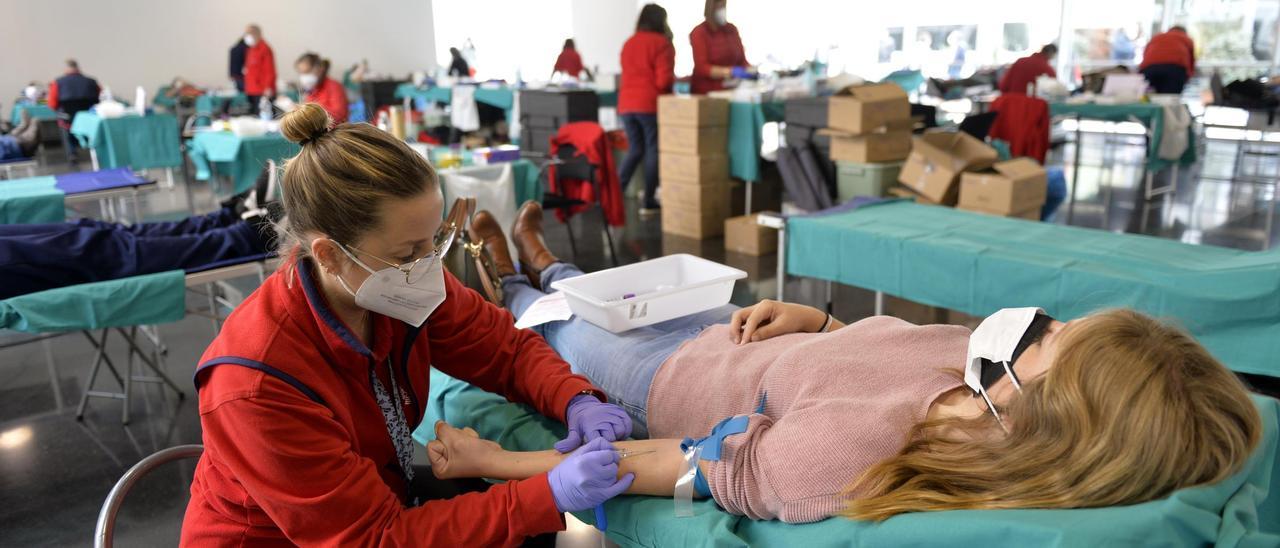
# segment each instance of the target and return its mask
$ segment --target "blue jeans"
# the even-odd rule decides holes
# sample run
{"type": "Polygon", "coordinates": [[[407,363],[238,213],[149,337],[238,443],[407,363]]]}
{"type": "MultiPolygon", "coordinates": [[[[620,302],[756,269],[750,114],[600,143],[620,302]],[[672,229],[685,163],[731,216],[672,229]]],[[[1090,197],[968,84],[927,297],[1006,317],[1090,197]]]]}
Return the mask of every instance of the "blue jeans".
{"type": "Polygon", "coordinates": [[[629,147],[620,169],[620,182],[625,189],[643,159],[645,181],[644,206],[648,208],[657,207],[656,193],[658,185],[658,131],[656,113],[629,113],[619,115],[627,136],[629,147]]]}
{"type": "MultiPolygon", "coordinates": [[[[647,438],[647,401],[651,384],[658,369],[683,343],[696,337],[708,326],[727,322],[738,306],[726,305],[707,311],[616,334],[603,329],[577,317],[564,321],[548,323],[534,328],[570,365],[573,372],[585,376],[608,396],[609,400],[623,408],[633,420],[633,437],[640,439],[647,438]]],[[[506,307],[518,318],[534,301],[547,294],[532,287],[525,275],[513,275],[502,280],[506,307]]],[[[541,286],[549,288],[553,282],[583,275],[581,271],[571,264],[557,263],[542,271],[541,286]]]]}

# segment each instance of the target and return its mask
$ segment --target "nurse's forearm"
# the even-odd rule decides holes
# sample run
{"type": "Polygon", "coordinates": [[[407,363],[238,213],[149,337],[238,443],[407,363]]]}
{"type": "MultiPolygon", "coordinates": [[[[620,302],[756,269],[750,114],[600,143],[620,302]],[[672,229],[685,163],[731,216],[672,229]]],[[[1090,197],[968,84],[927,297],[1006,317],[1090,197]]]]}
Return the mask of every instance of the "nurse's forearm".
{"type": "MultiPolygon", "coordinates": [[[[639,440],[617,442],[613,444],[616,449],[650,453],[634,455],[619,462],[619,477],[629,473],[635,473],[635,481],[626,493],[630,494],[668,496],[673,494],[675,482],[680,474],[684,459],[679,440],[671,439],[639,440]]],[[[553,450],[530,452],[499,451],[486,456],[478,466],[480,477],[504,480],[521,480],[549,471],[564,459],[565,455],[553,450]]]]}

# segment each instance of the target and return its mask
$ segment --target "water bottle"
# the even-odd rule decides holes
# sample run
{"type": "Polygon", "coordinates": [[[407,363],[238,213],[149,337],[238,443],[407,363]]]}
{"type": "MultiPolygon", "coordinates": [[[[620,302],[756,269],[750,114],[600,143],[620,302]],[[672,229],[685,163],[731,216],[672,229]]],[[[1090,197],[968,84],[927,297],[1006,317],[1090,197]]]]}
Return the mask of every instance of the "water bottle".
{"type": "Polygon", "coordinates": [[[269,122],[273,120],[272,104],[266,95],[260,97],[258,108],[259,108],[259,116],[262,121],[269,122]]]}
{"type": "Polygon", "coordinates": [[[112,93],[109,87],[103,87],[99,97],[99,102],[110,102],[114,100],[112,93]]]}
{"type": "Polygon", "coordinates": [[[145,116],[146,112],[146,89],[142,86],[137,86],[135,93],[135,112],[140,116],[145,116]]]}

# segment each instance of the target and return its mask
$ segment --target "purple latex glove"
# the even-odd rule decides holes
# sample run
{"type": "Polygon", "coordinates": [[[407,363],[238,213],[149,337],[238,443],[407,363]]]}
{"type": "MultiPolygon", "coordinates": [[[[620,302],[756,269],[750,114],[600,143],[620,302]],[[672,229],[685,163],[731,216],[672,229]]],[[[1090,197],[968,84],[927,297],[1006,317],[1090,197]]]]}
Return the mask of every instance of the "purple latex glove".
{"type": "Polygon", "coordinates": [[[757,77],[756,73],[752,72],[748,67],[742,66],[736,66],[731,68],[731,77],[735,79],[756,79],[757,77]]]}
{"type": "Polygon", "coordinates": [[[548,479],[556,507],[561,512],[576,512],[590,509],[626,491],[634,481],[634,474],[628,474],[621,478],[617,478],[619,457],[612,444],[602,438],[596,438],[569,455],[548,473],[548,479]]]}
{"type": "Polygon", "coordinates": [[[615,405],[602,402],[593,395],[584,394],[573,397],[566,412],[567,437],[554,445],[555,449],[562,454],[573,450],[586,442],[601,438],[611,442],[627,438],[632,430],[632,421],[623,409],[615,405]]]}

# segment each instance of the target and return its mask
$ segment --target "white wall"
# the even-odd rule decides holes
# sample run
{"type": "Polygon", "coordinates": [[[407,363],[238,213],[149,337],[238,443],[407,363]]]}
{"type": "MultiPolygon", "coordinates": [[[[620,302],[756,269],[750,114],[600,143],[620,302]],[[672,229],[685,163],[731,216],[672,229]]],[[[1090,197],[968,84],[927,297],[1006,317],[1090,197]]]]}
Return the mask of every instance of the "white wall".
{"type": "Polygon", "coordinates": [[[597,66],[602,74],[616,74],[620,72],[620,51],[626,40],[633,34],[639,10],[643,4],[638,0],[572,0],[572,30],[576,46],[586,66],[594,71],[597,66]]]}
{"type": "Polygon", "coordinates": [[[84,72],[130,100],[136,85],[143,85],[149,93],[179,75],[199,84],[226,86],[228,51],[249,22],[258,22],[275,53],[278,74],[293,79],[292,63],[303,51],[314,50],[332,60],[334,77],[362,58],[368,58],[372,73],[405,76],[412,70],[434,68],[436,60],[430,0],[380,0],[376,2],[354,2],[338,0],[154,0],[90,1],[0,0],[0,97],[6,118],[9,106],[28,81],[48,82],[62,73],[66,57],[77,58],[84,72]]]}

